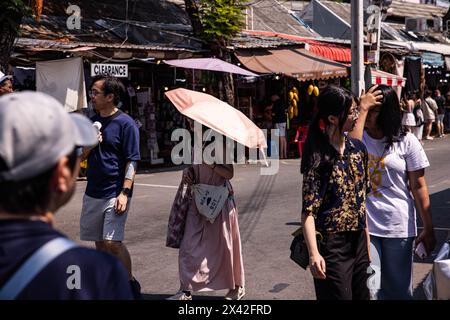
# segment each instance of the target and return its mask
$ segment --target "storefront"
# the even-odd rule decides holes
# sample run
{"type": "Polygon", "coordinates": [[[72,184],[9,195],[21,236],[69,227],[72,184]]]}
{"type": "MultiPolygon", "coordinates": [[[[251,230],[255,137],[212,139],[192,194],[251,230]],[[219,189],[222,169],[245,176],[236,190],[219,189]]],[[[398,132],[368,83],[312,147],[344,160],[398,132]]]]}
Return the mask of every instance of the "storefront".
{"type": "Polygon", "coordinates": [[[190,86],[192,82],[183,69],[175,70],[158,59],[129,59],[121,61],[116,59],[112,62],[102,63],[101,59],[78,53],[76,57],[56,59],[60,57],[57,51],[52,56],[47,52],[48,60],[44,60],[41,55],[28,63],[25,70],[14,58],[11,62],[17,76],[18,90],[35,88],[39,91],[47,92],[59,100],[69,112],[78,111],[92,116],[93,112],[88,93],[93,77],[102,73],[106,67],[121,80],[126,88],[126,92],[120,104],[120,108],[134,119],[139,127],[140,132],[141,168],[156,164],[171,164],[170,155],[172,146],[171,137],[172,131],[178,127],[184,127],[184,122],[181,116],[164,96],[164,92],[173,88],[190,86]],[[74,61],[79,62],[79,69],[70,66],[74,61]],[[36,79],[31,85],[27,79],[36,79]],[[54,74],[53,78],[59,81],[49,79],[50,74],[54,74]],[[77,70],[81,72],[65,71],[65,70],[77,70]]]}
{"type": "Polygon", "coordinates": [[[314,113],[317,106],[317,98],[321,89],[328,84],[345,85],[345,80],[348,76],[348,68],[344,65],[316,55],[302,48],[291,47],[276,49],[257,49],[237,50],[235,54],[240,63],[248,69],[263,75],[251,83],[246,83],[238,85],[240,100],[245,99],[251,103],[253,120],[262,128],[267,129],[271,128],[271,116],[267,109],[272,94],[278,94],[288,109],[286,123],[287,129],[288,157],[299,157],[298,149],[294,139],[299,128],[306,128],[314,113]]]}
{"type": "MultiPolygon", "coordinates": [[[[180,125],[180,120],[165,97],[164,92],[174,87],[187,86],[187,76],[183,70],[175,70],[161,62],[165,59],[180,59],[198,57],[208,54],[202,41],[192,36],[192,28],[185,10],[173,2],[145,1],[137,4],[140,9],[133,11],[134,18],[126,21],[121,21],[125,14],[123,5],[110,3],[107,11],[95,5],[83,7],[82,22],[77,30],[67,29],[65,7],[54,0],[44,7],[42,16],[39,22],[32,17],[25,17],[22,22],[19,39],[17,39],[10,63],[14,67],[36,68],[36,64],[52,61],[62,62],[66,59],[80,59],[84,82],[78,90],[72,85],[69,90],[72,98],[79,95],[81,103],[70,103],[70,112],[90,105],[87,93],[94,75],[108,73],[120,78],[128,90],[121,102],[121,109],[133,117],[140,128],[141,144],[141,168],[153,164],[170,164],[171,133],[175,127],[180,125]]],[[[18,68],[17,74],[20,78],[17,89],[33,88],[29,80],[34,78],[18,68]]],[[[51,93],[53,87],[63,94],[64,84],[52,80],[46,92],[51,93]]],[[[67,72],[65,77],[68,81],[73,74],[67,72]]]]}

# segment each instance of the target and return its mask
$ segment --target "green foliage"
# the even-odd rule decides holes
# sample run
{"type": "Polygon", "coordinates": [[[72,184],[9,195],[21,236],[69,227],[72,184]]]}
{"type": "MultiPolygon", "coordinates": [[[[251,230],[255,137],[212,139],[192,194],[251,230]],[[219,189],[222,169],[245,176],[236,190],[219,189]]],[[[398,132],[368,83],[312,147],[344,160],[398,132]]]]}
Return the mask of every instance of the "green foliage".
{"type": "Polygon", "coordinates": [[[249,0],[201,0],[199,6],[199,11],[198,16],[203,26],[203,30],[207,40],[217,42],[222,44],[230,39],[241,30],[245,23],[244,18],[245,7],[242,5],[249,0]]]}
{"type": "Polygon", "coordinates": [[[0,9],[0,24],[4,25],[4,23],[8,24],[14,29],[18,32],[20,21],[22,17],[31,15],[32,12],[30,7],[22,0],[1,0],[0,9]]]}
{"type": "Polygon", "coordinates": [[[30,15],[31,13],[31,8],[22,0],[2,0],[1,7],[1,11],[5,14],[19,15],[21,16],[30,15]]]}

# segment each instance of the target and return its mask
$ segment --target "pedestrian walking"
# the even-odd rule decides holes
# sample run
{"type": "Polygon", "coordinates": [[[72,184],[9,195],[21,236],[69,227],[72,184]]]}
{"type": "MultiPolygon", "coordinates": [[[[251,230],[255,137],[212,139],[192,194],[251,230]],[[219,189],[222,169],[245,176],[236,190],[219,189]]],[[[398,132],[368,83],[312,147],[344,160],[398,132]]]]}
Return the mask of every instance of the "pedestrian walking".
{"type": "Polygon", "coordinates": [[[287,140],[286,136],[287,132],[287,107],[282,101],[278,94],[274,94],[271,98],[273,105],[273,120],[274,128],[280,130],[278,131],[279,137],[279,159],[287,159],[287,140]]]}
{"type": "Polygon", "coordinates": [[[422,102],[422,110],[425,124],[424,125],[423,139],[426,140],[431,140],[435,139],[431,136],[432,127],[432,125],[436,120],[436,118],[438,107],[435,101],[431,96],[432,94],[430,90],[426,90],[425,94],[425,98],[422,102]]]}
{"type": "Polygon", "coordinates": [[[263,117],[259,127],[267,132],[267,139],[268,143],[267,152],[267,156],[271,157],[273,153],[273,156],[278,155],[278,145],[272,142],[271,130],[274,128],[273,121],[273,113],[272,109],[274,104],[270,101],[264,106],[263,117]]]}
{"type": "Polygon", "coordinates": [[[422,100],[423,99],[419,98],[418,93],[413,93],[411,94],[413,101],[414,99],[415,105],[414,103],[413,113],[415,120],[415,126],[411,128],[412,133],[413,133],[422,145],[423,145],[423,140],[422,142],[424,123],[424,117],[422,109],[422,100]]]}
{"type": "Polygon", "coordinates": [[[401,113],[397,94],[391,86],[379,85],[377,89],[382,91],[383,97],[381,105],[368,108],[362,106],[357,128],[350,134],[355,138],[361,139],[367,148],[369,155],[369,166],[372,189],[367,198],[366,204],[371,245],[371,264],[375,273],[372,277],[371,299],[412,299],[412,280],[413,250],[419,243],[423,244],[428,254],[434,249],[436,241],[432,222],[430,202],[425,176],[425,168],[429,166],[427,157],[421,145],[416,137],[402,128],[401,121],[401,113]],[[416,206],[421,216],[424,228],[417,238],[416,206]],[[361,130],[364,124],[365,131],[361,130]]]}
{"type": "Polygon", "coordinates": [[[412,128],[416,126],[416,121],[413,112],[414,107],[415,103],[412,94],[408,94],[403,100],[401,104],[402,108],[402,124],[405,128],[408,131],[412,131],[412,128]]]}
{"type": "MultiPolygon", "coordinates": [[[[357,99],[346,89],[334,86],[328,86],[320,94],[318,100],[318,112],[310,125],[301,163],[301,171],[303,175],[303,185],[302,224],[310,259],[310,269],[313,276],[317,300],[369,300],[369,292],[366,284],[368,277],[367,270],[369,266],[368,240],[365,205],[366,195],[370,187],[368,172],[368,158],[365,146],[358,140],[348,137],[345,133],[352,130],[358,117],[357,99]],[[318,247],[316,240],[316,231],[320,233],[323,239],[318,247]]],[[[360,105],[376,104],[379,92],[374,89],[361,96],[360,105]]]]}
{"type": "Polygon", "coordinates": [[[0,275],[0,299],[38,300],[99,299],[133,299],[126,271],[120,261],[108,254],[77,245],[55,229],[56,212],[70,200],[75,191],[80,161],[76,147],[97,145],[96,132],[87,118],[77,114],[69,115],[58,101],[46,94],[33,92],[20,92],[0,97],[0,275]]]}
{"type": "MultiPolygon", "coordinates": [[[[224,299],[231,300],[240,300],[245,294],[245,283],[241,241],[238,220],[238,212],[233,194],[233,190],[230,181],[233,177],[234,172],[232,164],[226,164],[224,160],[210,165],[205,163],[192,165],[183,172],[182,182],[190,185],[191,189],[224,187],[226,192],[223,205],[214,221],[209,220],[201,214],[198,206],[201,201],[196,201],[194,193],[190,198],[188,206],[184,234],[180,245],[178,261],[179,265],[180,291],[167,299],[172,300],[192,300],[192,292],[200,292],[229,289],[224,299]]],[[[215,191],[211,190],[210,195],[215,191]]]]}
{"type": "Polygon", "coordinates": [[[444,118],[444,133],[450,131],[450,90],[446,95],[445,113],[444,118]]]}
{"type": "Polygon", "coordinates": [[[436,123],[437,133],[436,137],[441,138],[445,136],[444,131],[444,125],[445,109],[446,101],[444,97],[441,94],[440,90],[436,89],[434,93],[434,99],[438,108],[436,113],[436,123]]]}
{"type": "Polygon", "coordinates": [[[80,239],[87,241],[94,241],[97,249],[111,253],[122,261],[128,271],[130,282],[136,299],[140,298],[140,286],[137,280],[132,276],[132,263],[130,255],[126,247],[123,243],[125,229],[125,225],[130,208],[137,163],[140,159],[139,144],[139,134],[137,126],[133,119],[118,109],[117,105],[125,92],[123,84],[116,78],[109,76],[102,76],[94,79],[90,92],[92,104],[98,113],[91,120],[100,124],[99,143],[94,149],[84,148],[83,153],[83,159],[87,158],[88,163],[87,176],[87,184],[83,201],[80,223],[80,239]]]}

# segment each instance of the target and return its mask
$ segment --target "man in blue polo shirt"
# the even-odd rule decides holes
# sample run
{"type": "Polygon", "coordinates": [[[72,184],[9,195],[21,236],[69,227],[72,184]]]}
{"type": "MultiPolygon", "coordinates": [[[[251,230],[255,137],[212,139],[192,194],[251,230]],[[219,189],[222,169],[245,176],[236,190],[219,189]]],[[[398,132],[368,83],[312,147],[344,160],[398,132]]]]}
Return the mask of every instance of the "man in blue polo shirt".
{"type": "Polygon", "coordinates": [[[38,300],[47,299],[133,299],[126,271],[121,262],[109,254],[78,246],[53,228],[55,221],[55,212],[69,201],[74,193],[79,169],[80,159],[77,152],[77,147],[97,145],[96,133],[89,119],[77,114],[69,115],[58,101],[46,94],[33,92],[10,93],[0,98],[0,299],[38,300]]]}
{"type": "Polygon", "coordinates": [[[133,119],[121,111],[117,107],[121,98],[126,93],[123,85],[118,79],[108,76],[102,76],[94,79],[90,92],[92,105],[98,113],[91,120],[100,128],[99,135],[99,143],[94,149],[84,148],[83,153],[83,158],[87,158],[88,162],[87,178],[88,182],[83,200],[82,212],[80,220],[80,239],[87,241],[94,241],[97,249],[111,253],[122,261],[128,272],[131,286],[136,298],[140,299],[140,285],[132,275],[132,265],[130,255],[126,247],[123,243],[126,219],[129,211],[137,162],[140,158],[139,145],[139,134],[137,126],[133,119]]]}

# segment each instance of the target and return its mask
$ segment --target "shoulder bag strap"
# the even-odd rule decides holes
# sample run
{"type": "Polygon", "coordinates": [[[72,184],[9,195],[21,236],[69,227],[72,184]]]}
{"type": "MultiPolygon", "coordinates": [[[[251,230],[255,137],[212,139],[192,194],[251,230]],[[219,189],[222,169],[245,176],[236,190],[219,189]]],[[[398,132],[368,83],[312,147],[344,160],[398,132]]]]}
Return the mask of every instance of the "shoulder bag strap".
{"type": "Polygon", "coordinates": [[[104,130],[112,121],[113,120],[119,116],[119,115],[123,113],[119,108],[118,111],[114,114],[111,116],[110,117],[103,125],[101,129],[104,130]]]}
{"type": "Polygon", "coordinates": [[[51,240],[45,244],[35,252],[33,253],[31,257],[26,260],[6,283],[0,290],[0,300],[14,300],[20,293],[35,277],[43,269],[52,261],[63,253],[74,247],[79,246],[75,243],[67,238],[59,237],[58,238],[51,240]]]}

